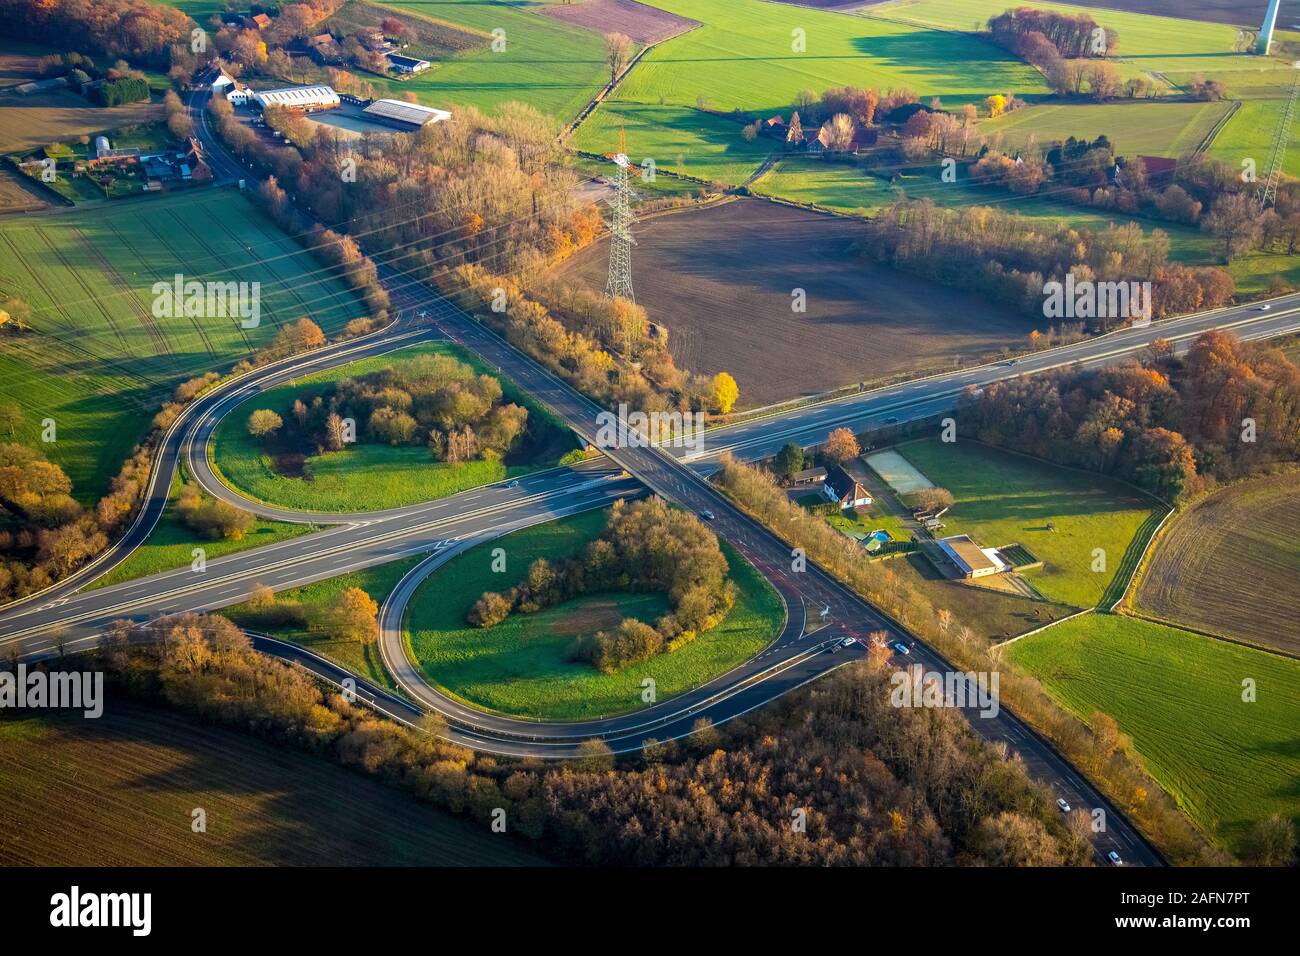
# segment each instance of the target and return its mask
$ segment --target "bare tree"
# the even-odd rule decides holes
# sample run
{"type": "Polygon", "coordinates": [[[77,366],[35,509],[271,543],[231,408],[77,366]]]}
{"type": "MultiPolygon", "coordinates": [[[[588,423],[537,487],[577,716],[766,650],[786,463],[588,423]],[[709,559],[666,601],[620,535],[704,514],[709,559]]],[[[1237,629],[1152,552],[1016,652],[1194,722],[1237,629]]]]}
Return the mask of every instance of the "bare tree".
{"type": "Polygon", "coordinates": [[[606,62],[609,68],[610,77],[609,81],[611,85],[616,82],[619,76],[627,66],[631,58],[633,46],[633,42],[627,35],[617,32],[611,32],[604,35],[606,62]]]}

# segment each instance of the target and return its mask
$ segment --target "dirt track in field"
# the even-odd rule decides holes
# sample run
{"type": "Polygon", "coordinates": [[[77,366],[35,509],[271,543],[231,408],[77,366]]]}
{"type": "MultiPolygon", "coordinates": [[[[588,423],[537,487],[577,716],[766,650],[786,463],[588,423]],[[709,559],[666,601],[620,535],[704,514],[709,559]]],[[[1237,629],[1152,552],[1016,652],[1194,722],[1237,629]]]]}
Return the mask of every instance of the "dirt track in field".
{"type": "Polygon", "coordinates": [[[1251,481],[1224,489],[1180,515],[1162,537],[1141,582],[1135,601],[1138,610],[1177,624],[1300,655],[1300,633],[1295,626],[1300,607],[1300,474],[1251,481]]]}
{"type": "MultiPolygon", "coordinates": [[[[646,307],[651,320],[668,326],[670,350],[681,367],[710,375],[725,370],[734,375],[741,389],[740,408],[750,408],[911,370],[951,367],[956,356],[989,355],[1004,345],[1022,343],[1033,323],[1011,310],[895,270],[856,254],[851,248],[861,235],[861,223],[755,199],[742,200],[655,218],[634,226],[633,277],[638,303],[646,307]],[[792,308],[793,290],[804,289],[807,311],[797,314],[792,308]]],[[[557,273],[603,290],[607,276],[608,244],[604,240],[574,255],[557,273]]]]}

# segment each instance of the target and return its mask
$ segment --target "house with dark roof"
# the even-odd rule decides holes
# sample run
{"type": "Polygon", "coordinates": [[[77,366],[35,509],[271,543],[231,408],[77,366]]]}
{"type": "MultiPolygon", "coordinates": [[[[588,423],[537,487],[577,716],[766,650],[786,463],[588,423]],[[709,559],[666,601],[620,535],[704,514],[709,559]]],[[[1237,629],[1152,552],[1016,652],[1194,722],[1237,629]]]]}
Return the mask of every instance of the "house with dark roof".
{"type": "Polygon", "coordinates": [[[309,56],[320,65],[330,65],[342,62],[344,58],[344,51],[335,38],[328,32],[307,38],[304,42],[309,56]]]}
{"type": "Polygon", "coordinates": [[[822,491],[828,501],[837,502],[842,509],[870,506],[874,501],[863,485],[854,478],[841,466],[836,465],[828,468],[822,491]]]}

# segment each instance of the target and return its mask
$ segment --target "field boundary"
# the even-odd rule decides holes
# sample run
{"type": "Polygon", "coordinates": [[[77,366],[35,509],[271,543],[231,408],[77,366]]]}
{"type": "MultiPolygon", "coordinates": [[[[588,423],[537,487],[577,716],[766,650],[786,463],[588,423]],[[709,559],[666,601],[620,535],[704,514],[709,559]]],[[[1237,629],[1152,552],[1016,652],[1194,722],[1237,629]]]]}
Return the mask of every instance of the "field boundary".
{"type": "Polygon", "coordinates": [[[1232,106],[1215,123],[1189,155],[1189,160],[1196,160],[1206,153],[1213,144],[1215,140],[1229,122],[1243,106],[1243,101],[1239,99],[1233,101],[1232,106]]]}
{"type": "Polygon", "coordinates": [[[990,651],[995,654],[999,653],[1002,648],[1025,638],[1047,630],[1059,624],[1087,615],[1097,613],[1097,608],[1085,608],[1074,613],[1031,629],[1000,642],[990,645],[990,651]]]}
{"type": "Polygon", "coordinates": [[[621,73],[613,80],[609,82],[591,98],[578,115],[565,126],[558,138],[561,143],[565,143],[585,120],[602,104],[610,98],[644,56],[659,45],[694,31],[705,24],[694,20],[694,25],[686,28],[670,36],[662,38],[646,45],[633,56],[621,73]]]}
{"type": "Polygon", "coordinates": [[[1300,654],[1291,653],[1278,648],[1254,643],[1199,628],[1130,608],[1115,613],[1119,616],[1123,616],[1191,633],[1214,640],[1292,660],[1300,661],[1300,654]]]}
{"type": "MultiPolygon", "coordinates": [[[[1154,529],[1147,535],[1139,553],[1134,560],[1126,581],[1120,589],[1118,595],[1106,610],[1112,613],[1125,601],[1140,569],[1145,564],[1157,537],[1172,515],[1176,513],[1175,509],[1169,508],[1154,529]]],[[[1130,562],[1129,556],[1143,533],[1140,526],[1138,534],[1128,548],[1120,565],[1120,571],[1130,562]]],[[[1107,594],[1113,590],[1116,578],[1103,594],[1099,604],[1106,602],[1107,594]]],[[[1144,526],[1149,524],[1151,519],[1149,517],[1144,526]]]]}

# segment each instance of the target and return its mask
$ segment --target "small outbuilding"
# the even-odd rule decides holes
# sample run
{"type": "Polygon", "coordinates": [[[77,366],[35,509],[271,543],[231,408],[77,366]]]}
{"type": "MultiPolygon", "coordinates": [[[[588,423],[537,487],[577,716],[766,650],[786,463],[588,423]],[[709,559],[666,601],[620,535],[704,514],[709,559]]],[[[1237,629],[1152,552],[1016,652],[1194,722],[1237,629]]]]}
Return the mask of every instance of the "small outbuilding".
{"type": "Polygon", "coordinates": [[[967,535],[963,534],[946,537],[939,540],[938,545],[945,555],[957,568],[963,577],[970,579],[997,574],[1010,569],[1010,565],[1002,559],[995,548],[982,548],[967,535]]]}
{"type": "Polygon", "coordinates": [[[796,472],[792,477],[792,484],[799,486],[807,486],[816,485],[824,483],[827,477],[827,469],[823,467],[815,467],[796,472]]]}
{"type": "Polygon", "coordinates": [[[391,67],[399,74],[417,74],[428,70],[431,66],[430,61],[407,56],[389,51],[386,56],[391,67]]]}

